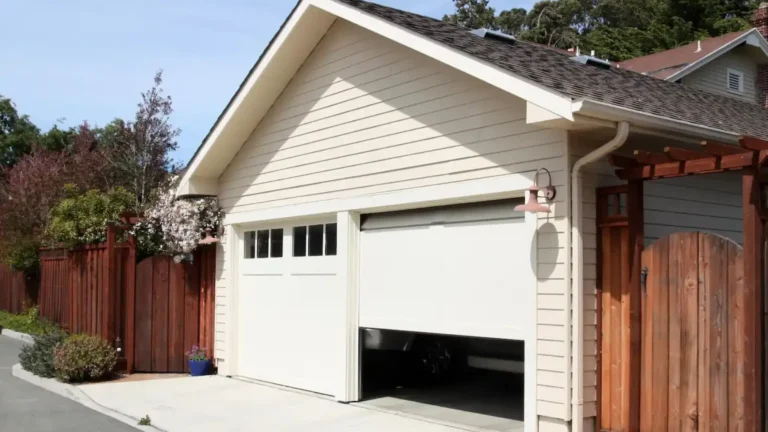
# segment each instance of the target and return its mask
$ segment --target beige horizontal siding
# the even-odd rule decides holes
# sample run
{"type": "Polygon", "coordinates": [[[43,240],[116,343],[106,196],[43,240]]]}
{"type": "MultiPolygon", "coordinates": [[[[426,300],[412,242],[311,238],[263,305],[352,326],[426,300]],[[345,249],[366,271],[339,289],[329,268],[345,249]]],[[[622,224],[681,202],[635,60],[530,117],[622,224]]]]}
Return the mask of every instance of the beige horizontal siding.
{"type": "MultiPolygon", "coordinates": [[[[526,124],[526,102],[349,23],[340,20],[335,23],[219,178],[219,202],[228,214],[360,196],[532,172],[542,167],[550,169],[554,185],[563,192],[566,184],[566,132],[526,124]]],[[[552,206],[553,212],[539,221],[538,296],[539,338],[537,345],[544,415],[564,418],[565,400],[565,276],[566,194],[561,192],[552,206]]],[[[226,282],[222,275],[218,286],[225,287],[220,303],[226,311],[226,282]]],[[[226,340],[226,333],[216,335],[226,340]]]]}
{"type": "Polygon", "coordinates": [[[739,47],[719,57],[682,79],[683,84],[713,93],[727,96],[753,103],[757,103],[757,64],[753,57],[748,50],[753,48],[739,47]],[[743,73],[744,83],[744,93],[739,93],[727,91],[727,72],[729,68],[743,73]]]}

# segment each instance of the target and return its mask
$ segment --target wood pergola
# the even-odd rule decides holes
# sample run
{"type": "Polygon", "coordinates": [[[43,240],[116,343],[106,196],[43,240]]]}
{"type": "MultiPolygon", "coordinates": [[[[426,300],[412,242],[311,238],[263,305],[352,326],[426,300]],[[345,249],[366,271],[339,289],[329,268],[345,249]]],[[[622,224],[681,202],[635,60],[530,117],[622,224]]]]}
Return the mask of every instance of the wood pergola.
{"type": "MultiPolygon", "coordinates": [[[[764,241],[763,222],[768,216],[762,205],[760,169],[768,165],[768,141],[752,137],[739,137],[739,146],[713,142],[702,142],[697,150],[665,146],[662,154],[635,149],[633,157],[611,155],[609,161],[616,169],[617,177],[628,182],[626,186],[619,187],[627,197],[626,214],[612,215],[605,211],[607,204],[603,203],[598,212],[602,217],[602,227],[611,227],[622,223],[629,235],[624,234],[627,252],[620,257],[605,252],[600,260],[602,267],[619,265],[624,269],[619,277],[626,288],[621,288],[621,366],[619,381],[613,380],[607,388],[603,388],[598,377],[598,421],[601,422],[600,407],[619,405],[619,416],[614,407],[612,415],[620,420],[618,427],[615,420],[607,430],[640,431],[641,417],[653,414],[641,411],[641,387],[646,384],[641,381],[641,360],[638,354],[641,343],[642,286],[644,275],[641,259],[644,246],[643,195],[643,183],[651,180],[736,171],[742,172],[743,253],[744,263],[743,285],[745,298],[753,300],[744,302],[742,335],[746,349],[737,355],[743,356],[743,395],[743,430],[761,430],[763,425],[763,367],[764,363],[763,316],[763,249],[764,241]]],[[[602,355],[601,312],[598,312],[598,340],[602,355]]],[[[617,194],[618,188],[605,188],[603,194],[617,194]]],[[[610,245],[611,240],[603,239],[604,244],[610,245]]]]}

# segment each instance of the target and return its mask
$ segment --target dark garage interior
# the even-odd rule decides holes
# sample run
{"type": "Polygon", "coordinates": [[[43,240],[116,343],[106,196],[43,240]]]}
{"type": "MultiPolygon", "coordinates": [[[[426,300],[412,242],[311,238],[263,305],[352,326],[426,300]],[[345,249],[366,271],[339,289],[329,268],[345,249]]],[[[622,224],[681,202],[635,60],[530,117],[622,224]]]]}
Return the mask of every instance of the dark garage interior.
{"type": "Polygon", "coordinates": [[[523,430],[524,358],[524,342],[520,341],[452,336],[373,329],[362,329],[362,395],[363,403],[374,408],[422,418],[440,423],[460,425],[489,430],[510,432],[523,430]]]}

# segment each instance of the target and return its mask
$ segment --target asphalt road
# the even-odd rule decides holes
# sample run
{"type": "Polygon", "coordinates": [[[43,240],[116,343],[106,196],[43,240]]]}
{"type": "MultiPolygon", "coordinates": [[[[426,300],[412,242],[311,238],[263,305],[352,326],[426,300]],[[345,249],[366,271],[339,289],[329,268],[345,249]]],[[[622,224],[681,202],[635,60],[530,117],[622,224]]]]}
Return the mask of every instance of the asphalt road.
{"type": "Polygon", "coordinates": [[[0,432],[22,431],[29,432],[95,432],[99,431],[122,432],[136,432],[137,429],[88,408],[78,403],[54,394],[23,381],[11,375],[11,366],[18,362],[18,356],[23,342],[0,335],[0,432]]]}

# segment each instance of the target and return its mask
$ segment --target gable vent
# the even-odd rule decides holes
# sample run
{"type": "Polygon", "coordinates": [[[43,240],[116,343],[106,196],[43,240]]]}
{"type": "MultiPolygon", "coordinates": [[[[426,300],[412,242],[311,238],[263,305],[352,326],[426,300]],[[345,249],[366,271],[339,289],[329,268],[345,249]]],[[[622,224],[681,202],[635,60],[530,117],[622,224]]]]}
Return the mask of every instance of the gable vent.
{"type": "Polygon", "coordinates": [[[505,42],[515,42],[516,40],[514,36],[501,32],[488,29],[483,28],[479,29],[473,30],[469,32],[474,35],[482,38],[495,40],[505,42]]]}
{"type": "Polygon", "coordinates": [[[732,92],[743,93],[744,89],[744,77],[742,72],[732,69],[727,69],[727,87],[728,91],[732,92]]]}

